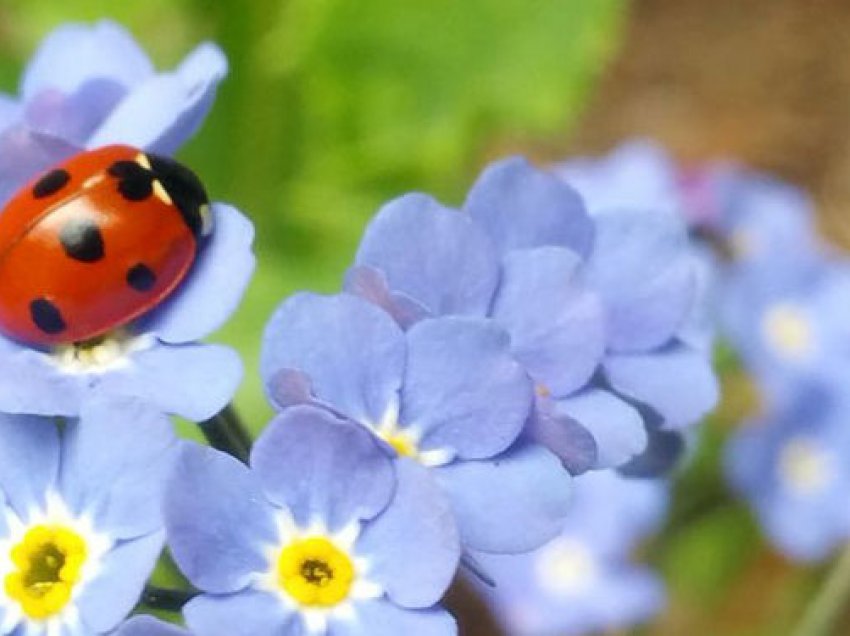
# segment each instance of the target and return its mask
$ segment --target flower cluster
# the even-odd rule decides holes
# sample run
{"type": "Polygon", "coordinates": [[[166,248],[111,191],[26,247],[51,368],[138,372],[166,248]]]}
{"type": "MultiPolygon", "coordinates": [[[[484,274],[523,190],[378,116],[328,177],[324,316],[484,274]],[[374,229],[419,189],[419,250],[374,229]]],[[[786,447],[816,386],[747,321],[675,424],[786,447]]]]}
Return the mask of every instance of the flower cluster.
{"type": "Polygon", "coordinates": [[[387,204],[369,225],[347,279],[347,289],[383,307],[405,329],[426,318],[455,315],[490,319],[509,334],[511,351],[534,382],[536,401],[528,435],[552,449],[572,473],[620,466],[644,453],[655,430],[681,430],[696,422],[716,404],[718,389],[703,339],[691,336],[702,323],[700,267],[690,248],[684,224],[678,217],[656,206],[585,206],[581,196],[556,175],[533,167],[523,159],[513,158],[490,165],[475,183],[461,211],[452,210],[421,194],[407,195],[387,204]]]}
{"type": "MultiPolygon", "coordinates": [[[[196,343],[221,325],[235,309],[253,271],[253,226],[236,208],[214,202],[211,213],[215,230],[202,246],[190,275],[168,300],[121,330],[91,341],[48,347],[29,346],[0,335],[0,578],[0,634],[180,634],[185,632],[145,617],[124,621],[135,606],[165,544],[162,499],[182,444],[175,438],[168,413],[199,420],[211,417],[230,401],[241,377],[241,364],[236,353],[224,347],[196,343]]],[[[159,74],[129,34],[111,22],[92,25],[66,25],[47,37],[25,71],[18,96],[0,95],[0,200],[5,201],[52,166],[81,151],[117,142],[169,156],[195,132],[209,109],[227,65],[221,52],[212,44],[201,45],[174,71],[159,74]]]]}
{"type": "Polygon", "coordinates": [[[840,458],[850,450],[846,421],[848,410],[846,379],[850,364],[850,262],[818,237],[814,221],[814,206],[805,193],[791,185],[727,162],[681,168],[659,147],[647,142],[634,142],[621,147],[605,159],[571,162],[562,167],[564,176],[574,182],[584,196],[609,203],[643,199],[681,214],[688,222],[710,282],[706,311],[755,383],[761,402],[760,413],[744,422],[727,445],[726,468],[731,485],[750,502],[769,537],[789,557],[805,560],[823,558],[850,536],[848,513],[838,502],[850,478],[840,458]]]}
{"type": "MultiPolygon", "coordinates": [[[[238,356],[227,348],[197,342],[226,321],[240,300],[254,267],[252,224],[230,205],[212,204],[213,234],[202,239],[191,272],[172,295],[119,330],[90,341],[40,348],[0,337],[0,634],[214,636],[455,634],[458,627],[440,603],[459,569],[529,593],[525,603],[542,603],[542,613],[504,604],[521,633],[551,627],[575,630],[625,624],[648,617],[661,603],[660,586],[651,575],[628,564],[628,554],[662,514],[663,487],[623,476],[663,473],[683,449],[681,437],[718,399],[705,318],[706,278],[680,217],[658,205],[611,205],[584,198],[560,176],[513,157],[486,168],[460,211],[420,194],[405,195],[387,204],[370,223],[339,295],[296,294],[281,304],[265,329],[261,365],[264,386],[277,414],[249,449],[218,449],[175,439],[169,415],[234,425],[222,412],[242,376],[238,356]],[[188,631],[147,616],[129,618],[165,544],[193,589],[179,605],[188,631]],[[566,621],[547,610],[564,599],[580,608],[566,621]],[[612,593],[622,599],[615,607],[599,599],[612,593]]],[[[158,74],[128,33],[110,22],[92,26],[66,25],[48,37],[25,72],[19,98],[0,99],[0,198],[7,198],[47,168],[79,151],[118,142],[168,156],[198,128],[227,66],[214,45],[202,45],[172,72],[158,74]]]]}

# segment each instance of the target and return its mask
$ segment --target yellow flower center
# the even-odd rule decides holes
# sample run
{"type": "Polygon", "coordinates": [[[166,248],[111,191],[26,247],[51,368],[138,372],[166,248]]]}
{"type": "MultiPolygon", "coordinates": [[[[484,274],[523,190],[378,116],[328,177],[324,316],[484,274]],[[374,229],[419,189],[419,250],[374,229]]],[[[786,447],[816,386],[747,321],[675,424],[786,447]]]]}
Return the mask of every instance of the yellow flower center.
{"type": "Polygon", "coordinates": [[[796,494],[802,496],[814,495],[822,491],[829,483],[833,474],[833,467],[829,456],[820,445],[813,441],[802,437],[796,437],[789,440],[780,451],[778,466],[780,477],[788,488],[796,494]]]}
{"type": "Polygon", "coordinates": [[[75,532],[62,526],[38,525],[28,530],[22,540],[11,549],[11,559],[16,569],[5,577],[4,585],[7,596],[19,603],[24,614],[33,619],[44,619],[61,612],[70,600],[74,586],[80,579],[82,567],[87,557],[86,542],[75,532]]]}
{"type": "Polygon", "coordinates": [[[554,595],[569,595],[592,586],[599,573],[596,559],[586,546],[577,540],[566,537],[558,537],[542,548],[536,556],[535,567],[538,582],[546,590],[554,595]]]}
{"type": "Polygon", "coordinates": [[[355,576],[355,571],[351,558],[326,538],[313,537],[294,541],[281,551],[277,564],[278,583],[296,601],[303,606],[312,607],[330,607],[338,604],[348,598],[355,576]]]}
{"type": "Polygon", "coordinates": [[[764,336],[769,345],[779,354],[788,360],[800,360],[810,353],[813,346],[813,336],[811,326],[804,313],[798,308],[789,304],[780,303],[767,311],[764,317],[762,327],[764,336]]]}
{"type": "Polygon", "coordinates": [[[148,335],[134,335],[122,328],[89,340],[56,346],[52,353],[53,363],[66,373],[94,373],[103,372],[117,368],[127,363],[128,357],[135,352],[149,348],[154,340],[148,335]]]}
{"type": "Polygon", "coordinates": [[[400,455],[415,458],[419,455],[416,443],[411,437],[403,431],[395,431],[397,432],[381,437],[400,455]]]}

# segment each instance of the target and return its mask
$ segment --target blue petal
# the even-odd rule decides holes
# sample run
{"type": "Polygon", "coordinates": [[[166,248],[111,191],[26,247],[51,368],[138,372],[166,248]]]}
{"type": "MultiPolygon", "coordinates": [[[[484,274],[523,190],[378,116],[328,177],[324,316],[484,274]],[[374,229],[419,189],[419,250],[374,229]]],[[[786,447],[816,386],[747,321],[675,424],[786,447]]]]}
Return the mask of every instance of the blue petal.
{"type": "Polygon", "coordinates": [[[652,408],[663,418],[664,428],[680,428],[697,422],[714,408],[719,398],[719,385],[710,362],[705,353],[694,350],[684,345],[674,345],[663,350],[645,354],[610,355],[604,363],[604,372],[611,385],[615,390],[652,408]]]}
{"type": "Polygon", "coordinates": [[[623,144],[604,157],[571,159],[556,166],[556,173],[579,192],[591,214],[606,209],[618,209],[638,207],[648,209],[663,209],[672,212],[679,212],[681,193],[680,170],[667,151],[660,145],[648,139],[636,139],[623,144]]]}
{"type": "Polygon", "coordinates": [[[609,346],[616,351],[640,351],[660,346],[670,339],[684,323],[696,295],[696,270],[691,255],[685,228],[681,220],[671,214],[633,210],[620,211],[606,211],[597,215],[597,238],[594,251],[588,263],[588,279],[602,297],[608,313],[609,346]]]}
{"type": "Polygon", "coordinates": [[[241,593],[225,596],[204,595],[195,598],[186,605],[183,610],[187,625],[193,633],[203,636],[304,636],[298,615],[287,608],[279,599],[268,593],[253,591],[246,591],[241,593]]]}
{"type": "Polygon", "coordinates": [[[129,614],[138,601],[147,579],[152,572],[163,546],[164,537],[162,532],[156,532],[140,538],[118,543],[101,559],[96,577],[81,587],[81,592],[75,603],[79,610],[81,620],[94,633],[104,633],[113,628],[129,614]]]}
{"type": "Polygon", "coordinates": [[[392,316],[395,321],[405,330],[416,322],[429,316],[429,312],[419,303],[403,293],[392,291],[383,272],[372,267],[363,265],[349,267],[345,277],[344,290],[376,305],[392,316]]]}
{"type": "Polygon", "coordinates": [[[103,20],[94,25],[70,24],[57,28],[44,40],[25,70],[19,91],[27,102],[39,92],[49,88],[58,89],[66,93],[71,93],[88,80],[94,78],[107,78],[128,86],[142,82],[151,76],[154,70],[148,57],[124,28],[114,22],[103,20]]]}
{"type": "Polygon", "coordinates": [[[505,256],[503,263],[503,278],[491,315],[510,332],[512,351],[537,383],[543,386],[554,396],[567,395],[584,385],[593,374],[601,360],[605,347],[604,317],[601,302],[578,277],[579,257],[567,249],[555,247],[544,247],[531,250],[514,251],[505,256]]]}
{"type": "Polygon", "coordinates": [[[559,458],[566,469],[573,475],[581,474],[593,468],[597,463],[598,450],[596,440],[587,429],[570,417],[557,414],[549,403],[538,400],[537,406],[528,424],[527,431],[529,438],[545,446],[559,458]]]}
{"type": "Polygon", "coordinates": [[[251,464],[268,498],[277,505],[287,507],[301,526],[305,527],[315,520],[322,520],[330,531],[336,531],[353,521],[373,518],[387,506],[393,495],[395,483],[392,461],[378,445],[375,437],[364,428],[351,421],[338,419],[323,409],[310,406],[298,406],[287,409],[270,423],[253,446],[251,464]]]}
{"type": "Polygon", "coordinates": [[[161,509],[166,477],[172,468],[177,446],[171,423],[164,414],[133,398],[93,399],[83,406],[80,420],[68,423],[63,441],[59,486],[65,502],[73,512],[91,514],[98,528],[119,539],[130,538],[156,530],[162,526],[161,509]]]}
{"type": "Polygon", "coordinates": [[[393,602],[407,608],[426,608],[439,601],[450,584],[457,569],[460,552],[459,538],[449,503],[428,470],[405,457],[396,461],[397,489],[393,500],[384,512],[365,527],[357,542],[356,549],[358,555],[367,558],[369,563],[368,578],[379,584],[393,602]]]}
{"type": "Polygon", "coordinates": [[[486,315],[498,281],[498,262],[491,244],[483,233],[466,215],[443,206],[423,194],[409,194],[386,204],[368,226],[356,256],[357,266],[368,266],[383,272],[391,290],[405,295],[427,309],[431,315],[457,314],[486,315]]]}
{"type": "Polygon", "coordinates": [[[452,616],[439,606],[427,609],[415,610],[401,608],[386,599],[376,599],[357,603],[354,608],[355,614],[352,619],[332,619],[328,631],[328,636],[457,636],[457,626],[452,616]]]}
{"type": "Polygon", "coordinates": [[[25,123],[34,131],[59,138],[78,146],[84,146],[88,138],[124,96],[127,89],[115,80],[104,78],[94,78],[86,81],[72,93],[66,94],[57,89],[49,89],[42,91],[27,103],[23,114],[25,123]]]}
{"type": "Polygon", "coordinates": [[[40,172],[78,153],[80,149],[73,144],[50,135],[39,133],[28,128],[22,124],[14,125],[0,133],[0,205],[5,205],[12,196],[27,182],[40,172]]]}
{"type": "Polygon", "coordinates": [[[21,114],[21,105],[15,98],[4,93],[0,93],[0,131],[4,130],[17,121],[21,114]]]}
{"type": "Polygon", "coordinates": [[[464,208],[488,234],[503,253],[511,250],[545,246],[559,246],[568,248],[582,256],[589,254],[593,240],[593,226],[578,193],[554,175],[536,168],[522,157],[513,157],[495,163],[486,168],[470,191],[464,208]]]}
{"type": "Polygon", "coordinates": [[[464,546],[477,551],[499,553],[526,552],[539,546],[557,536],[570,509],[571,479],[557,458],[542,446],[535,444],[526,444],[516,447],[492,460],[457,462],[437,468],[435,473],[451,500],[464,546]]]}
{"type": "Polygon", "coordinates": [[[663,521],[669,499],[668,482],[660,479],[632,479],[624,477],[616,471],[601,470],[589,472],[574,479],[573,498],[570,513],[562,527],[565,534],[585,544],[597,554],[617,560],[627,558],[637,543],[654,532],[663,521]]]}
{"type": "Polygon", "coordinates": [[[127,366],[92,377],[92,391],[103,394],[136,396],[167,413],[177,414],[195,421],[200,421],[210,418],[226,406],[233,397],[242,377],[242,365],[238,355],[232,349],[217,345],[157,345],[134,354],[127,366]]]}
{"type": "Polygon", "coordinates": [[[160,74],[149,78],[129,93],[88,141],[87,148],[94,148],[115,143],[125,143],[160,154],[171,155],[194,134],[211,108],[218,85],[227,73],[227,61],[220,49],[212,43],[204,43],[198,47],[171,73],[160,74]]]}
{"type": "Polygon", "coordinates": [[[18,344],[1,336],[0,337],[0,411],[12,413],[29,413],[43,415],[59,415],[74,416],[78,414],[81,403],[87,392],[87,380],[85,376],[63,373],[46,353],[18,344]]]}
{"type": "Polygon", "coordinates": [[[177,626],[146,615],[137,615],[127,621],[119,627],[113,636],[190,636],[189,632],[177,626]]]}
{"type": "Polygon", "coordinates": [[[256,260],[251,248],[254,237],[254,228],[252,223],[236,209],[226,204],[216,203],[211,206],[214,222],[213,233],[201,250],[188,277],[168,300],[150,316],[144,320],[143,330],[155,332],[161,340],[171,343],[182,343],[194,341],[206,336],[223,325],[238,307],[255,268],[256,260]]]}
{"type": "Polygon", "coordinates": [[[557,401],[557,411],[573,418],[592,434],[597,444],[597,459],[596,468],[609,468],[621,465],[645,450],[647,443],[647,434],[642,417],[634,407],[607,391],[593,388],[589,388],[579,393],[557,401]]]}
{"type": "Polygon", "coordinates": [[[265,330],[261,355],[261,373],[271,396],[280,371],[293,370],[302,373],[309,382],[314,398],[351,418],[367,425],[376,425],[390,409],[396,407],[404,366],[404,336],[399,328],[385,312],[361,299],[347,294],[329,296],[301,293],[290,298],[276,310],[265,330]]]}
{"type": "Polygon", "coordinates": [[[60,459],[60,446],[56,425],[51,419],[22,415],[9,415],[0,413],[0,488],[9,504],[22,519],[26,519],[29,512],[35,507],[42,508],[46,493],[52,490],[58,474],[60,459]]]}
{"type": "Polygon", "coordinates": [[[530,414],[532,403],[532,387],[527,375],[510,354],[508,335],[491,320],[470,318],[447,317],[420,321],[408,333],[408,358],[401,400],[400,424],[423,433],[420,446],[423,450],[448,448],[464,458],[485,458],[501,452],[516,439],[530,414]]]}
{"type": "Polygon", "coordinates": [[[215,593],[229,593],[244,588],[251,580],[254,573],[267,570],[268,564],[264,549],[278,541],[273,508],[265,499],[255,477],[248,468],[230,456],[212,449],[192,444],[186,446],[167,487],[164,506],[165,524],[172,554],[181,571],[200,589],[215,593]]]}

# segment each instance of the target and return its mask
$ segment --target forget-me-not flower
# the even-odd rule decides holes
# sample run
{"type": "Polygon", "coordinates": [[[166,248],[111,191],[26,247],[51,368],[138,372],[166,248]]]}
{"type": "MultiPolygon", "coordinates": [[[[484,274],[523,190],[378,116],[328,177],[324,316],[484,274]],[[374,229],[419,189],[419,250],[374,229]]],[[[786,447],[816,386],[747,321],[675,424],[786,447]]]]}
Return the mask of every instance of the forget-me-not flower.
{"type": "Polygon", "coordinates": [[[516,636],[567,635],[603,632],[627,628],[647,620],[660,610],[664,602],[663,584],[649,568],[631,563],[631,553],[637,544],[658,526],[666,507],[666,486],[658,480],[624,479],[613,470],[590,472],[575,479],[575,502],[561,534],[551,542],[531,553],[520,555],[479,555],[479,563],[495,581],[495,587],[478,586],[488,604],[499,618],[507,632],[516,636]]]}
{"type": "Polygon", "coordinates": [[[536,443],[516,443],[531,412],[532,388],[527,375],[510,354],[507,334],[489,319],[456,316],[421,320],[405,332],[381,309],[356,296],[344,294],[328,297],[300,293],[282,304],[266,327],[261,358],[262,374],[270,397],[279,408],[301,403],[316,403],[361,424],[384,442],[388,453],[413,459],[430,470],[426,478],[436,480],[450,500],[465,548],[494,552],[516,552],[530,549],[553,537],[569,503],[570,479],[553,454],[536,443]]]}
{"type": "Polygon", "coordinates": [[[86,404],[79,420],[68,420],[61,432],[51,417],[0,415],[0,579],[0,633],[54,636],[62,634],[109,634],[133,609],[164,545],[160,501],[166,476],[171,471],[177,442],[166,417],[136,400],[95,401],[86,404]]]}
{"type": "Polygon", "coordinates": [[[363,427],[341,420],[325,409],[304,405],[285,410],[270,423],[253,447],[250,469],[225,453],[195,445],[187,446],[170,483],[165,509],[169,544],[178,566],[202,593],[183,608],[190,630],[199,636],[292,636],[328,634],[338,636],[454,635],[457,629],[451,616],[437,605],[453,577],[460,554],[458,536],[442,494],[432,481],[420,477],[421,466],[407,458],[394,462],[363,427]]]}
{"type": "Polygon", "coordinates": [[[598,160],[580,159],[566,162],[558,167],[559,174],[583,195],[597,230],[595,248],[588,265],[588,279],[603,298],[608,317],[608,347],[602,366],[607,383],[622,395],[659,413],[665,428],[680,429],[701,419],[718,400],[718,386],[710,364],[711,331],[709,321],[713,265],[691,245],[682,216],[683,202],[674,163],[662,149],[648,142],[633,142],[598,160]]]}
{"type": "MultiPolygon", "coordinates": [[[[91,396],[134,395],[162,410],[196,420],[210,418],[230,401],[242,376],[241,362],[235,352],[224,347],[196,343],[222,325],[237,306],[254,269],[252,224],[236,209],[223,203],[212,203],[213,235],[205,240],[193,269],[174,294],[149,314],[122,329],[91,341],[44,349],[25,346],[0,335],[0,412],[76,416],[91,396]]],[[[218,83],[226,73],[226,61],[219,48],[209,43],[199,46],[175,71],[157,74],[146,55],[123,28],[106,20],[93,25],[68,24],[58,28],[45,40],[25,70],[18,97],[0,95],[0,201],[40,171],[82,149],[114,143],[132,144],[150,152],[171,154],[195,132],[211,106],[218,83]]]]}
{"type": "Polygon", "coordinates": [[[213,204],[214,230],[201,249],[193,268],[178,289],[161,305],[124,329],[93,341],[43,349],[34,348],[0,336],[0,412],[76,416],[88,400],[98,396],[121,395],[136,396],[165,412],[177,414],[193,420],[207,419],[219,411],[231,400],[242,377],[242,365],[236,352],[224,346],[196,342],[222,325],[237,307],[253,272],[255,260],[252,250],[254,226],[236,209],[224,204],[213,204]]]}
{"type": "Polygon", "coordinates": [[[728,477],[732,484],[751,504],[770,539],[783,553],[795,559],[807,561],[821,559],[850,537],[850,508],[845,504],[850,478],[850,466],[846,460],[850,447],[850,429],[847,425],[850,408],[846,387],[846,373],[829,381],[799,381],[789,388],[783,399],[774,401],[766,413],[754,421],[745,422],[727,446],[726,466],[728,477]]]}
{"type": "Polygon", "coordinates": [[[386,308],[404,326],[425,316],[462,314],[491,317],[509,332],[513,352],[536,383],[538,416],[531,420],[532,433],[561,456],[572,470],[577,466],[569,459],[584,442],[579,433],[583,427],[592,434],[596,447],[591,466],[619,466],[644,450],[648,438],[639,406],[647,405],[661,414],[666,427],[679,428],[698,420],[716,401],[717,387],[704,350],[689,346],[677,336],[692,320],[698,280],[683,225],[669,213],[613,210],[589,216],[578,194],[555,175],[536,169],[521,158],[512,158],[490,165],[472,188],[461,212],[451,210],[422,195],[409,195],[385,205],[368,227],[347,282],[348,289],[386,308]]]}
{"type": "Polygon", "coordinates": [[[4,202],[31,177],[81,150],[117,143],[132,145],[159,154],[172,155],[198,128],[211,107],[218,84],[227,73],[227,61],[218,47],[210,43],[201,44],[173,71],[157,73],[147,55],[124,28],[105,19],[93,25],[66,24],[53,31],[43,42],[25,69],[17,95],[0,94],[0,203],[4,202]]]}

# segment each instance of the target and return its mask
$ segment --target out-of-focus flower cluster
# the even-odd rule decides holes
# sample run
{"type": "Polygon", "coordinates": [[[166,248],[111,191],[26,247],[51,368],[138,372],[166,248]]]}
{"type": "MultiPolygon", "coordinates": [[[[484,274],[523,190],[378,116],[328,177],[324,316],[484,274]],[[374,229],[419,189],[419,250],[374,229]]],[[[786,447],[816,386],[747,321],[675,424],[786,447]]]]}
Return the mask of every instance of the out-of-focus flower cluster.
{"type": "Polygon", "coordinates": [[[850,537],[850,510],[842,503],[850,474],[843,458],[850,450],[846,380],[850,366],[850,261],[820,239],[815,228],[813,203],[800,188],[727,162],[681,167],[661,148],[648,142],[633,142],[622,147],[604,159],[569,163],[562,169],[585,196],[613,203],[644,199],[675,211],[686,219],[710,282],[706,315],[712,317],[725,344],[732,349],[755,385],[760,399],[759,412],[741,424],[728,443],[725,471],[733,488],[749,501],[770,539],[785,555],[802,560],[821,559],[850,537]]]}
{"type": "MultiPolygon", "coordinates": [[[[297,294],[279,305],[264,333],[261,374],[276,416],[254,443],[247,461],[173,436],[169,414],[233,430],[233,418],[218,414],[232,397],[242,373],[237,355],[224,347],[197,343],[230,317],[253,271],[252,224],[230,205],[213,204],[215,226],[188,278],[169,299],[119,332],[91,342],[39,349],[0,337],[0,556],[0,634],[181,634],[185,631],[145,616],[128,619],[165,544],[193,589],[181,612],[189,631],[200,636],[455,634],[455,619],[439,604],[459,569],[498,586],[492,597],[512,629],[533,635],[550,627],[575,632],[642,621],[659,608],[663,596],[657,579],[628,561],[634,547],[657,523],[663,507],[664,485],[643,479],[669,470],[684,448],[683,436],[715,405],[719,391],[711,365],[706,264],[693,250],[684,220],[653,197],[608,201],[578,194],[565,177],[513,157],[485,168],[460,209],[451,209],[422,194],[408,194],[385,205],[370,223],[339,295],[297,294]]],[[[158,74],[129,35],[113,23],[62,27],[47,38],[24,74],[20,96],[0,100],[0,196],[7,197],[39,172],[76,152],[116,141],[169,155],[199,127],[227,66],[214,45],[202,45],[173,72],[158,74]]]]}

